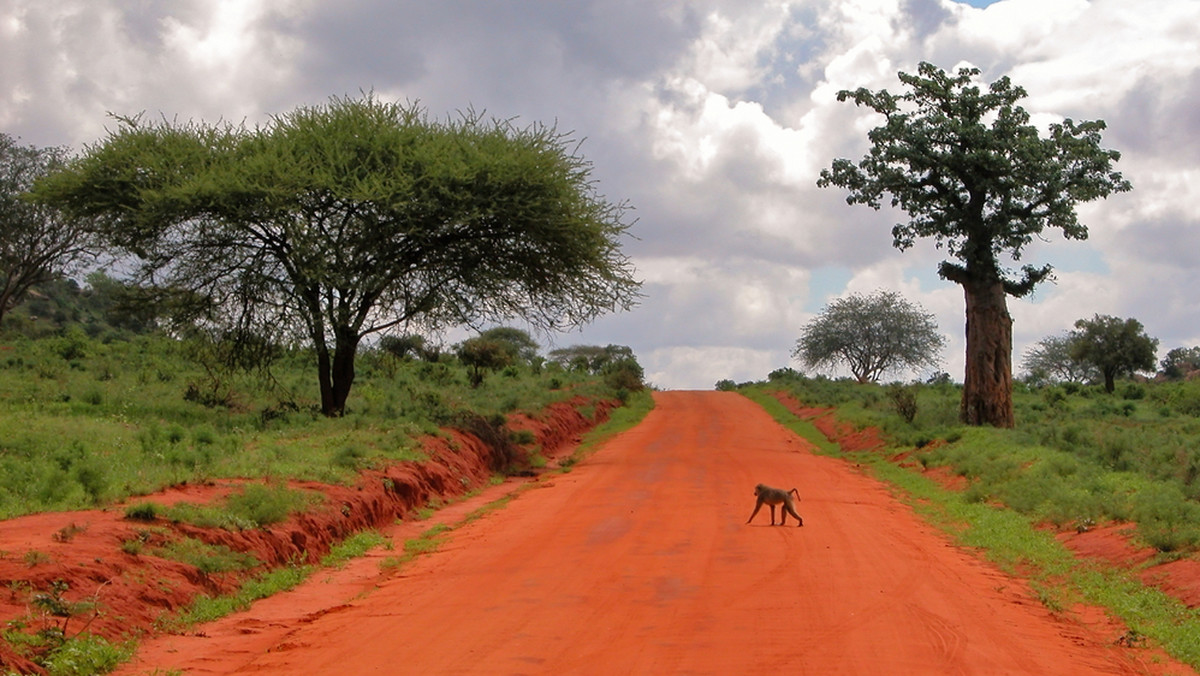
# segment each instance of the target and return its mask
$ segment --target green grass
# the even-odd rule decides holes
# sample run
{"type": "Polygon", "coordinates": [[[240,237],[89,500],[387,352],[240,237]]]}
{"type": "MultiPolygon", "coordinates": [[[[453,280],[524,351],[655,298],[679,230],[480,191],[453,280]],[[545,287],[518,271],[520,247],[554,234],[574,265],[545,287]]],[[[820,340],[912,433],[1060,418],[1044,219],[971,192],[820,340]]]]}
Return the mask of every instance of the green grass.
{"type": "Polygon", "coordinates": [[[225,478],[279,478],[350,484],[361,470],[391,462],[424,460],[419,438],[468,415],[486,419],[516,413],[534,414],[552,403],[577,397],[612,398],[619,395],[598,376],[562,370],[555,365],[511,367],[486,378],[479,388],[470,387],[465,368],[451,360],[440,362],[399,361],[377,350],[362,350],[356,363],[356,378],[344,418],[329,419],[319,415],[315,363],[303,350],[288,354],[274,365],[269,378],[257,373],[209,373],[189,358],[187,344],[149,335],[103,343],[73,329],[64,335],[35,339],[9,333],[0,340],[8,348],[0,352],[0,519],[35,512],[94,508],[178,484],[225,478]],[[215,390],[228,394],[226,406],[206,406],[188,392],[215,390]]]}
{"type": "Polygon", "coordinates": [[[162,509],[163,516],[173,521],[186,522],[200,527],[233,530],[261,528],[286,520],[292,513],[304,511],[322,500],[321,494],[294,490],[281,485],[269,485],[249,484],[217,504],[199,505],[183,502],[162,509]]]}
{"type": "MultiPolygon", "coordinates": [[[[177,613],[160,619],[158,628],[169,631],[179,631],[196,624],[213,621],[232,613],[247,609],[256,601],[294,588],[319,569],[340,568],[350,560],[363,555],[372,548],[389,544],[387,538],[376,531],[361,531],[336,544],[322,560],[320,566],[302,565],[291,565],[259,573],[243,582],[235,592],[225,595],[196,597],[188,607],[177,613]]],[[[202,555],[211,556],[214,548],[201,548],[202,555]]],[[[232,565],[249,562],[238,558],[232,565]]]]}
{"type": "Polygon", "coordinates": [[[327,568],[341,568],[351,560],[362,556],[372,549],[382,546],[390,546],[390,539],[374,530],[365,530],[352,535],[333,546],[328,554],[322,558],[321,565],[327,568]]]}
{"type": "Polygon", "coordinates": [[[261,573],[243,583],[235,593],[221,596],[202,596],[197,598],[184,610],[160,621],[160,628],[169,631],[179,631],[193,625],[216,620],[232,613],[247,609],[256,601],[294,588],[306,579],[315,569],[311,566],[287,566],[261,573]]]}
{"type": "Polygon", "coordinates": [[[261,561],[251,554],[235,551],[224,545],[212,545],[190,537],[175,541],[154,549],[151,553],[158,556],[187,563],[205,574],[249,570],[261,565],[261,561]]]}
{"type": "Polygon", "coordinates": [[[101,637],[88,634],[82,634],[66,640],[49,654],[42,664],[49,676],[85,676],[108,673],[131,657],[135,648],[131,642],[113,644],[101,637]]]}
{"type": "Polygon", "coordinates": [[[446,539],[445,534],[453,528],[445,524],[439,524],[430,528],[417,537],[406,540],[403,544],[402,553],[397,556],[386,557],[381,564],[382,569],[396,569],[420,556],[435,551],[446,539]]]}
{"type": "MultiPolygon", "coordinates": [[[[1095,563],[1081,562],[1046,530],[1038,527],[1046,518],[1038,509],[1018,511],[972,491],[949,491],[914,469],[889,462],[890,453],[843,453],[827,440],[822,446],[822,452],[853,459],[855,463],[869,467],[874,475],[892,486],[898,496],[924,518],[950,535],[961,545],[977,551],[1003,571],[1029,580],[1034,593],[1051,611],[1060,612],[1079,602],[1105,607],[1128,626],[1131,636],[1148,638],[1160,644],[1172,656],[1200,669],[1200,612],[1154,588],[1145,586],[1132,573],[1095,563]]],[[[991,430],[960,430],[963,447],[980,456],[962,458],[965,476],[1017,476],[1030,473],[1029,463],[1057,468],[1050,474],[1069,477],[1081,473],[1067,455],[1058,455],[1049,449],[1007,448],[995,439],[1005,431],[991,430]]],[[[821,435],[811,424],[794,416],[759,387],[742,389],[745,394],[760,404],[781,423],[808,439],[821,435]]],[[[1087,480],[1134,494],[1146,485],[1142,476],[1126,475],[1086,476],[1087,480]]],[[[1165,505],[1179,505],[1179,495],[1160,498],[1165,505]]]]}

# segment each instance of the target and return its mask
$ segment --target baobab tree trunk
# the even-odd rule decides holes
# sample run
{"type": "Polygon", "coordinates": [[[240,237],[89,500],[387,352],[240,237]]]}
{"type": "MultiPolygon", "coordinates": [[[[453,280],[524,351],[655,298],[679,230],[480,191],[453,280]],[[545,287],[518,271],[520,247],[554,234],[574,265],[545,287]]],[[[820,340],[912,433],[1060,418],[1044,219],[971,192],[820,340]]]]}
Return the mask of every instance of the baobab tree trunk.
{"type": "Polygon", "coordinates": [[[1015,424],[1012,401],[1011,353],[1012,349],[1012,320],[1007,309],[1007,295],[1002,283],[997,280],[985,282],[967,281],[963,283],[966,302],[966,365],[960,415],[962,422],[971,425],[990,425],[1010,429],[1015,424]]]}

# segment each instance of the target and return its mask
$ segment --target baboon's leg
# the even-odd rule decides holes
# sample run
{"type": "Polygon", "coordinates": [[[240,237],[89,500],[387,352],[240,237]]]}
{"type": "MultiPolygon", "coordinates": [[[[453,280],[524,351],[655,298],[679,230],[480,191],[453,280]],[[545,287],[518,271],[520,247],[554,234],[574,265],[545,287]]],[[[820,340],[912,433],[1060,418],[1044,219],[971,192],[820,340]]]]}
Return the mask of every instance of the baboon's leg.
{"type": "Polygon", "coordinates": [[[798,527],[803,525],[802,519],[791,504],[785,503],[783,507],[784,514],[783,519],[786,520],[786,515],[790,513],[798,522],[798,527]]]}
{"type": "Polygon", "coordinates": [[[774,526],[775,524],[775,504],[769,502],[769,506],[771,511],[771,525],[774,526]]]}
{"type": "MultiPolygon", "coordinates": [[[[759,511],[764,503],[764,502],[760,497],[757,501],[754,509],[752,513],[746,523],[748,524],[752,521],[755,516],[759,511]]],[[[772,509],[773,512],[773,506],[772,509]]]]}

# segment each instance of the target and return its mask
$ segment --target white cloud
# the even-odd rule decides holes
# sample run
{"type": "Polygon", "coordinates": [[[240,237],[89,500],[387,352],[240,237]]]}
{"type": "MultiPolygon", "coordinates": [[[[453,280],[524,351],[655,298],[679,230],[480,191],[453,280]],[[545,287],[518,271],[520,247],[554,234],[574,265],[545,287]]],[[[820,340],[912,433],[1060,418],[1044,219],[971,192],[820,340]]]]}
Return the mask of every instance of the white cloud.
{"type": "Polygon", "coordinates": [[[631,199],[640,220],[626,246],[646,283],[647,298],[639,310],[601,320],[560,342],[626,343],[636,350],[652,380],[664,386],[709,388],[719,379],[754,380],[785,364],[799,329],[831,295],[893,288],[934,314],[950,340],[946,370],[961,378],[963,291],[935,275],[944,252],[925,242],[902,254],[891,247],[890,227],[904,215],[845,205],[843,192],[815,188],[816,175],[836,157],[861,158],[877,116],[834,98],[839,89],[900,87],[895,74],[926,59],[946,68],[975,63],[987,82],[1006,74],[1030,93],[1024,105],[1041,124],[1065,118],[1106,120],[1105,144],[1124,153],[1117,166],[1134,184],[1133,192],[1080,207],[1080,219],[1092,230],[1088,243],[1065,242],[1056,232],[1030,248],[1026,263],[1053,262],[1060,271],[1057,284],[1044,286],[1030,299],[1012,299],[1015,366],[1025,346],[1097,312],[1137,318],[1169,348],[1197,342],[1200,309],[1191,290],[1200,268],[1191,255],[1200,225],[1200,6],[1195,0],[1001,0],[981,10],[950,0],[797,0],[792,2],[584,0],[549,4],[360,0],[354,3],[233,1],[9,0],[0,10],[0,130],[40,145],[80,145],[102,136],[107,112],[250,121],[368,88],[385,97],[420,99],[436,116],[473,106],[497,116],[552,122],[582,138],[600,190],[614,200],[631,199]]]}

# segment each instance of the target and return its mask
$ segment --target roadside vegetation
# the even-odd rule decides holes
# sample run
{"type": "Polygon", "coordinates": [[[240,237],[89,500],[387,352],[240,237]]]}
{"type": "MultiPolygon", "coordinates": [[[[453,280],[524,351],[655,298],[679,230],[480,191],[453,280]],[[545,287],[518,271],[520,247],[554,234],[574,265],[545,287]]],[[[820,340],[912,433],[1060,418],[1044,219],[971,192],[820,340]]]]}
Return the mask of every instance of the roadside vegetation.
{"type": "Polygon", "coordinates": [[[101,321],[82,325],[71,320],[86,315],[82,301],[95,290],[66,286],[57,298],[43,298],[13,312],[0,343],[0,519],[38,511],[90,508],[157,491],[171,485],[233,477],[313,480],[334,483],[351,481],[360,470],[382,463],[423,458],[418,439],[442,428],[498,422],[515,413],[534,414],[554,402],[581,396],[599,399],[626,398],[641,385],[641,370],[630,356],[597,363],[595,369],[569,360],[550,361],[536,355],[519,360],[499,340],[500,359],[487,368],[465,363],[450,348],[398,355],[379,346],[361,350],[354,388],[342,418],[322,416],[319,395],[311,383],[312,352],[300,349],[283,351],[266,366],[233,369],[210,354],[217,346],[200,337],[180,341],[160,334],[122,332],[101,321]]]}
{"type": "Polygon", "coordinates": [[[1200,668],[1200,612],[1137,579],[1138,568],[1124,570],[1098,564],[1084,566],[1053,536],[1057,530],[1085,531],[1109,523],[1131,523],[1135,542],[1158,552],[1145,566],[1196,555],[1200,542],[1200,380],[1118,383],[1110,395],[1103,384],[1056,383],[1033,387],[1018,381],[1013,398],[1017,424],[1014,428],[974,427],[959,423],[960,387],[941,377],[931,383],[878,385],[804,376],[786,368],[772,373],[768,381],[735,387],[827,452],[870,467],[876,476],[892,484],[914,508],[965,545],[979,549],[1005,571],[1030,580],[1035,593],[1050,610],[1061,611],[1080,601],[1105,607],[1129,626],[1128,642],[1153,639],[1178,658],[1200,668]],[[856,428],[873,427],[882,431],[887,444],[879,452],[844,452],[809,421],[798,419],[773,398],[778,391],[808,406],[836,409],[836,418],[856,428]],[[960,477],[955,489],[925,471],[935,467],[943,476],[960,477]]]}

